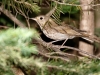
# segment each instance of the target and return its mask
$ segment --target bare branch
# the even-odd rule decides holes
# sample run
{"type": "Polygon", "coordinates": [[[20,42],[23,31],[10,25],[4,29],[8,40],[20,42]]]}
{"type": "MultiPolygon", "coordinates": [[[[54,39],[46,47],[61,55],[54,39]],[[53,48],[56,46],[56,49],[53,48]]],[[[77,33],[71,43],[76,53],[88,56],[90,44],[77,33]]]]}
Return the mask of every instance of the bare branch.
{"type": "Polygon", "coordinates": [[[78,58],[82,58],[78,56],[73,54],[65,53],[65,52],[60,51],[59,49],[56,48],[50,48],[49,46],[47,47],[47,45],[46,45],[47,43],[44,45],[41,42],[42,42],[42,40],[37,40],[37,39],[35,39],[33,41],[34,44],[36,44],[38,46],[38,51],[40,55],[47,58],[51,58],[51,59],[59,59],[63,61],[66,61],[69,62],[69,61],[75,61],[75,60],[78,60],[78,58]],[[51,50],[49,50],[49,47],[51,50]],[[53,50],[55,50],[53,51],[53,50]],[[51,51],[52,50],[52,51],[51,51]],[[55,51],[55,52],[54,52],[55,51]]]}
{"type": "Polygon", "coordinates": [[[71,60],[68,58],[66,58],[58,56],[51,56],[43,53],[39,51],[39,54],[45,57],[54,59],[58,60],[56,59],[61,59],[61,60],[69,62],[71,60]]]}
{"type": "Polygon", "coordinates": [[[92,6],[93,7],[100,6],[100,4],[94,4],[96,5],[92,4],[87,4],[81,5],[75,4],[63,3],[58,1],[52,0],[50,0],[58,4],[64,5],[75,6],[92,6]]]}
{"type": "Polygon", "coordinates": [[[44,65],[47,67],[56,69],[61,70],[69,71],[73,72],[77,72],[77,70],[75,69],[70,69],[62,67],[51,65],[44,65]]]}
{"type": "Polygon", "coordinates": [[[20,14],[25,17],[28,27],[30,28],[29,17],[26,16],[24,12],[21,11],[23,10],[17,9],[21,12],[18,14],[20,14]]]}
{"type": "Polygon", "coordinates": [[[60,48],[64,48],[71,49],[76,51],[81,52],[87,55],[87,57],[92,58],[100,59],[99,57],[88,53],[85,51],[81,50],[77,48],[67,46],[63,46],[55,45],[45,42],[40,38],[38,38],[37,41],[44,46],[45,46],[52,49],[56,52],[62,52],[58,49],[60,48]],[[49,46],[48,47],[48,45],[49,45],[49,46]]]}
{"type": "Polygon", "coordinates": [[[22,23],[15,17],[13,17],[15,16],[11,14],[8,10],[4,9],[3,8],[1,5],[0,10],[0,11],[6,15],[8,17],[19,26],[21,27],[25,27],[23,28],[27,27],[22,23]]]}
{"type": "Polygon", "coordinates": [[[0,28],[8,29],[10,27],[5,26],[1,26],[0,24],[0,28]]]}
{"type": "Polygon", "coordinates": [[[23,1],[21,1],[13,0],[17,3],[23,4],[24,2],[25,5],[32,6],[30,3],[23,1]]]}

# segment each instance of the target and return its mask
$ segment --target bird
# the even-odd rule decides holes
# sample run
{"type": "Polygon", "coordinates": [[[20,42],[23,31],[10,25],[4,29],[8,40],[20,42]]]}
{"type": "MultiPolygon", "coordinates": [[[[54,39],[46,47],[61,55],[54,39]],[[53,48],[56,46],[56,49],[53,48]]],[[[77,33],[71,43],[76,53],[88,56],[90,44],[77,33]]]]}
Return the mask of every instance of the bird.
{"type": "Polygon", "coordinates": [[[58,41],[65,40],[63,44],[69,39],[72,39],[76,37],[80,37],[92,43],[95,41],[96,42],[100,43],[100,38],[96,37],[98,36],[92,35],[91,35],[87,32],[83,30],[80,30],[76,28],[66,24],[64,22],[59,25],[51,18],[53,17],[51,17],[54,12],[55,12],[56,8],[53,8],[52,10],[45,15],[41,15],[34,18],[30,18],[30,19],[35,20],[38,24],[43,33],[49,38],[55,40],[54,42],[58,41]]]}

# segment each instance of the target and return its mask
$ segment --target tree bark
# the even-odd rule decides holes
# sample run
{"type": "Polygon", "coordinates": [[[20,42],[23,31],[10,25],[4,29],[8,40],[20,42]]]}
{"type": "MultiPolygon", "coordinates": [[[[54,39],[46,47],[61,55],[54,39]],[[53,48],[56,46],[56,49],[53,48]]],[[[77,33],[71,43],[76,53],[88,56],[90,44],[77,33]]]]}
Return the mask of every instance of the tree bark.
{"type": "MultiPolygon", "coordinates": [[[[95,12],[95,22],[96,28],[100,28],[100,6],[96,6],[95,9],[96,9],[95,12]]],[[[99,4],[100,4],[100,1],[96,2],[99,4]]]]}
{"type": "MultiPolygon", "coordinates": [[[[93,11],[91,6],[81,6],[82,9],[80,21],[80,29],[83,30],[87,31],[90,35],[92,34],[93,36],[94,32],[94,11],[93,11]]],[[[83,41],[80,41],[79,44],[79,49],[80,49],[87,52],[91,54],[93,54],[93,48],[94,48],[92,44],[87,43],[83,41]]],[[[80,0],[81,5],[84,5],[91,4],[92,1],[93,3],[93,0],[80,0]]],[[[85,55],[86,54],[80,53],[81,55],[85,55]]]]}

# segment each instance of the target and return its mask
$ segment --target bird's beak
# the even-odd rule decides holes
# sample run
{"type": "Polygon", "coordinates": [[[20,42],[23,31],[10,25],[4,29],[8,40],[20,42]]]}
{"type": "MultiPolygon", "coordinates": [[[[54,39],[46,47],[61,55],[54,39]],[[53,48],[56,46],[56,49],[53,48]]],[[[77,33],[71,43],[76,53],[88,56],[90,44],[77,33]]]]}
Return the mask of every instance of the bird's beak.
{"type": "Polygon", "coordinates": [[[29,18],[32,20],[36,20],[36,18],[29,18]]]}

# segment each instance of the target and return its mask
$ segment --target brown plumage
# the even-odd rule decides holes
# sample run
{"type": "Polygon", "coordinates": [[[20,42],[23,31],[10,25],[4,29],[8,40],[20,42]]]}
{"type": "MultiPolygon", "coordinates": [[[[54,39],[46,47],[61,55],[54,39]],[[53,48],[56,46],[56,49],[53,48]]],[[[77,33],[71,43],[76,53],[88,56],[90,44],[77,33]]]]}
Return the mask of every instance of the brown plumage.
{"type": "Polygon", "coordinates": [[[54,20],[53,22],[53,18],[52,20],[50,16],[53,14],[54,10],[55,11],[55,8],[48,13],[48,14],[35,17],[36,18],[31,18],[31,19],[36,21],[45,35],[49,38],[53,39],[57,41],[63,40],[67,39],[65,40],[69,39],[73,39],[75,37],[81,37],[91,42],[95,41],[96,42],[100,43],[100,38],[99,38],[94,35],[90,35],[86,32],[78,29],[76,28],[70,27],[72,26],[67,25],[64,23],[63,23],[60,25],[58,25],[57,22],[56,24],[54,20]]]}

